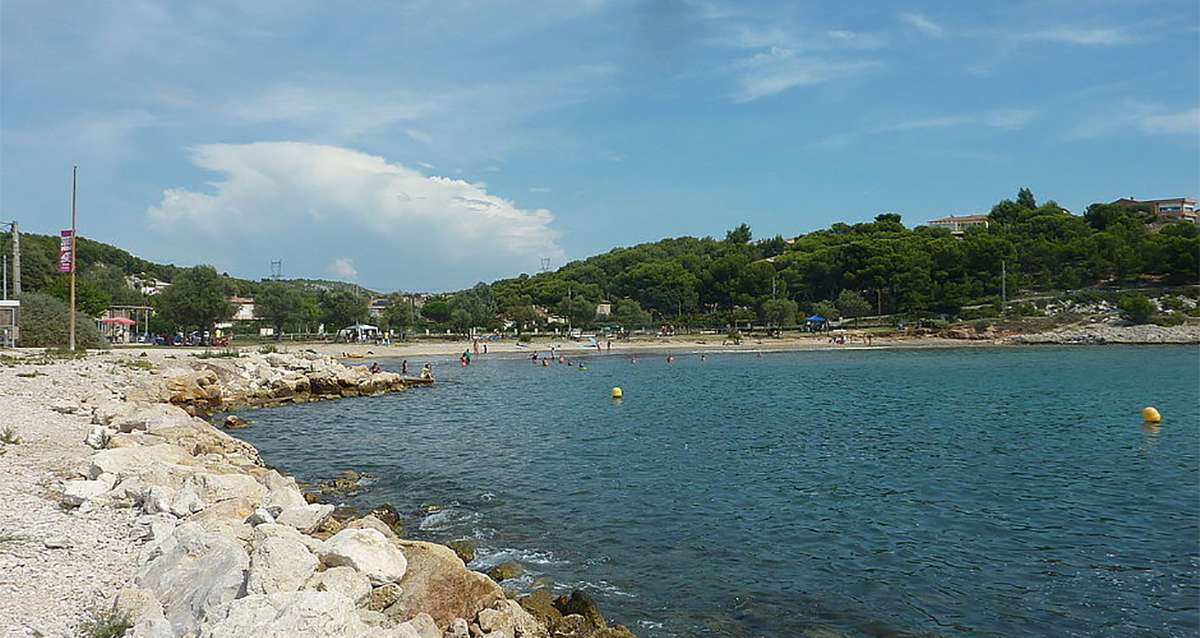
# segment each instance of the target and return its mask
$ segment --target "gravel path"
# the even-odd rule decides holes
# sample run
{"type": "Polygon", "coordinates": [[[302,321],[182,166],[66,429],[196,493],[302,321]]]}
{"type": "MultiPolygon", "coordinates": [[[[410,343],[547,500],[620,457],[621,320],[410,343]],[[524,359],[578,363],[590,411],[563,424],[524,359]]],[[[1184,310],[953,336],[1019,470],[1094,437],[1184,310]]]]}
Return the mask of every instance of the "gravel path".
{"type": "Polygon", "coordinates": [[[132,576],[138,543],[130,541],[139,535],[132,510],[104,507],[87,511],[60,507],[56,492],[63,478],[73,478],[88,467],[87,457],[94,451],[82,443],[90,427],[88,416],[55,412],[50,406],[66,409],[83,399],[113,396],[103,383],[124,375],[102,356],[94,360],[36,365],[0,365],[0,430],[12,426],[22,442],[0,446],[5,451],[0,457],[0,637],[79,636],[78,627],[104,599],[132,576]],[[16,376],[36,370],[42,375],[32,378],[16,376]]]}

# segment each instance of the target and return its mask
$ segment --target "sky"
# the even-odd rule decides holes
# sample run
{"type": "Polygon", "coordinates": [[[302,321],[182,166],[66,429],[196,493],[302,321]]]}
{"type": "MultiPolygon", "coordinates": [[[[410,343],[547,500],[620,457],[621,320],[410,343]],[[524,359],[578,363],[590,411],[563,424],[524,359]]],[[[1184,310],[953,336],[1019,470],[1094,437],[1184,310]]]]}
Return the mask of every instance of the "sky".
{"type": "Polygon", "coordinates": [[[441,291],[554,266],[623,246],[679,235],[716,236],[745,221],[758,237],[788,236],[897,211],[910,226],[947,214],[982,212],[1023,186],[1078,213],[1093,201],[1200,195],[1200,4],[1194,0],[769,2],[702,0],[287,2],[59,2],[0,0],[0,219],[17,219],[26,232],[52,233],[69,226],[71,166],[79,165],[79,232],[152,260],[187,265],[205,262],[236,276],[259,279],[280,259],[285,277],[336,277],[378,290],[441,291]]]}

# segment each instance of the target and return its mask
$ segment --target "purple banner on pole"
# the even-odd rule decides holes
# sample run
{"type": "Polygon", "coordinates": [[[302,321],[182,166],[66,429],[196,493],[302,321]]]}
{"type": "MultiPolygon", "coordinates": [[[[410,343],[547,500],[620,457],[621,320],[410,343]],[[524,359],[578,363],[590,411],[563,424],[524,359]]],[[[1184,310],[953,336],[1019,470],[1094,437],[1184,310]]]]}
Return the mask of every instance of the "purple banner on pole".
{"type": "Polygon", "coordinates": [[[63,230],[60,234],[60,251],[58,269],[59,273],[69,273],[73,271],[74,261],[72,250],[72,239],[73,231],[69,230],[63,230]]]}

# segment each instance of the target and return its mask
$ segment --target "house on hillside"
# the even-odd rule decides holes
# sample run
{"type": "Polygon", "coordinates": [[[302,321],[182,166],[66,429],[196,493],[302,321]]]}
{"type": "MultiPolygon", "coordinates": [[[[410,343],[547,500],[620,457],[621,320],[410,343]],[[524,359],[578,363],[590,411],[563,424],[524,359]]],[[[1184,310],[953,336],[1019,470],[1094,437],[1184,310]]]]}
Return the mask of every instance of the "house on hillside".
{"type": "Polygon", "coordinates": [[[964,234],[967,228],[976,227],[980,227],[987,228],[989,223],[988,215],[981,214],[956,216],[952,215],[927,221],[929,226],[944,228],[950,229],[951,234],[958,236],[964,234]]]}
{"type": "Polygon", "coordinates": [[[257,319],[255,312],[255,300],[251,298],[232,296],[227,298],[227,301],[234,306],[235,311],[232,317],[232,321],[253,321],[257,319]]]}
{"type": "Polygon", "coordinates": [[[392,300],[385,297],[371,299],[368,306],[368,314],[373,318],[380,318],[384,313],[392,304],[392,300]]]}
{"type": "Polygon", "coordinates": [[[612,304],[610,301],[602,300],[597,304],[595,313],[597,317],[607,317],[612,315],[612,304]]]}
{"type": "Polygon", "coordinates": [[[143,295],[152,296],[162,292],[171,285],[170,282],[159,280],[153,277],[149,277],[145,275],[131,275],[125,279],[130,288],[140,291],[143,295]]]}
{"type": "Polygon", "coordinates": [[[1149,200],[1138,200],[1131,198],[1121,198],[1110,203],[1124,206],[1145,205],[1150,207],[1150,211],[1157,217],[1165,221],[1188,221],[1194,223],[1200,223],[1200,215],[1197,211],[1197,199],[1183,197],[1149,200]]]}

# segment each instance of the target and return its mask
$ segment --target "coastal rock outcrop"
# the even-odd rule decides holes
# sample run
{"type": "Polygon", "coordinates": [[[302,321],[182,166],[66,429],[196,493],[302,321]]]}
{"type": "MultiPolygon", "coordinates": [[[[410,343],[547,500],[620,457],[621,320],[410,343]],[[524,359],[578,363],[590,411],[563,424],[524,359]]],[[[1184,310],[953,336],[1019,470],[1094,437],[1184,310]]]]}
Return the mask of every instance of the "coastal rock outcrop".
{"type": "Polygon", "coordinates": [[[212,621],[207,623],[200,634],[200,638],[387,638],[394,634],[383,629],[366,625],[360,618],[352,601],[337,592],[299,591],[286,593],[254,594],[228,602],[213,611],[212,621]]]}
{"type": "Polygon", "coordinates": [[[279,535],[265,537],[255,544],[250,554],[250,566],[246,583],[246,592],[253,594],[266,594],[299,591],[314,574],[319,564],[317,557],[313,555],[303,543],[298,540],[279,535]]]}
{"type": "Polygon", "coordinates": [[[407,563],[404,553],[378,531],[373,529],[346,529],[339,532],[325,542],[324,552],[320,557],[323,564],[333,567],[342,566],[353,567],[368,577],[374,585],[398,582],[404,577],[407,567],[407,563]]]}
{"type": "Polygon", "coordinates": [[[393,621],[407,621],[422,612],[428,613],[443,630],[456,618],[473,619],[481,611],[506,598],[503,590],[486,575],[468,570],[454,552],[445,546],[419,541],[401,540],[396,542],[409,562],[404,577],[399,583],[403,593],[385,612],[393,621]]]}
{"type": "Polygon", "coordinates": [[[241,543],[224,535],[205,531],[199,524],[185,523],[177,528],[171,536],[172,546],[144,567],[137,575],[135,581],[139,587],[154,592],[163,605],[165,617],[177,634],[185,636],[195,635],[209,614],[225,603],[234,600],[242,593],[249,564],[249,558],[241,543]]]}

